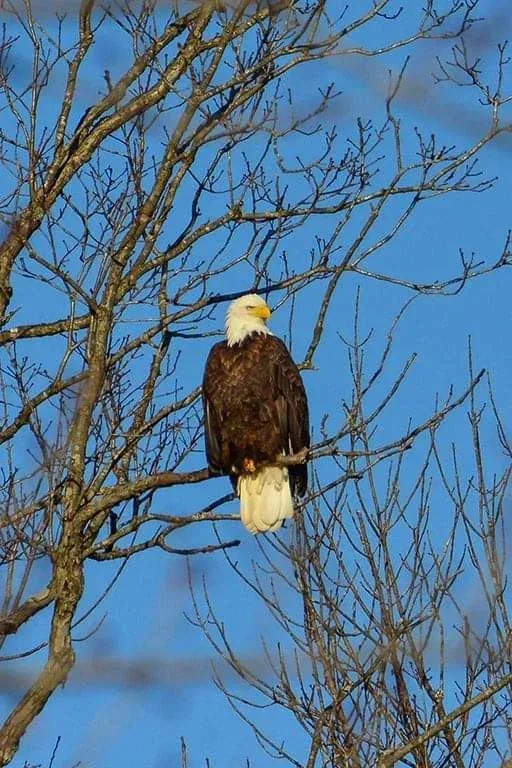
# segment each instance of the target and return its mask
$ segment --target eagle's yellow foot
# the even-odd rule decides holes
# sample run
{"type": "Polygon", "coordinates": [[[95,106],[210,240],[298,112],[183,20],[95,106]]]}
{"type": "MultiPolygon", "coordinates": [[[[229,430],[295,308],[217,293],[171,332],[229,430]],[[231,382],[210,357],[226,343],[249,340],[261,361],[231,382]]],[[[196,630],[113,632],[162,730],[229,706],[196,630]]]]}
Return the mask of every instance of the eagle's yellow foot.
{"type": "Polygon", "coordinates": [[[256,466],[254,460],[250,458],[245,458],[243,461],[243,469],[244,473],[254,473],[256,470],[256,466]]]}

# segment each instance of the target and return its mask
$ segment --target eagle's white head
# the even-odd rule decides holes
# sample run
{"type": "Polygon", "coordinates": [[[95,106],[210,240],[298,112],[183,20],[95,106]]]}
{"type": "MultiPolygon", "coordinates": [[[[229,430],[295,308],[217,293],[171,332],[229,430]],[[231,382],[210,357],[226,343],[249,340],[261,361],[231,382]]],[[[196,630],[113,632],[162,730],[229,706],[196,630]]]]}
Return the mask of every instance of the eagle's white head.
{"type": "Polygon", "coordinates": [[[254,333],[260,333],[272,335],[265,322],[270,317],[271,312],[265,300],[256,294],[248,294],[237,299],[230,304],[227,311],[225,323],[228,347],[241,342],[248,335],[254,333]]]}

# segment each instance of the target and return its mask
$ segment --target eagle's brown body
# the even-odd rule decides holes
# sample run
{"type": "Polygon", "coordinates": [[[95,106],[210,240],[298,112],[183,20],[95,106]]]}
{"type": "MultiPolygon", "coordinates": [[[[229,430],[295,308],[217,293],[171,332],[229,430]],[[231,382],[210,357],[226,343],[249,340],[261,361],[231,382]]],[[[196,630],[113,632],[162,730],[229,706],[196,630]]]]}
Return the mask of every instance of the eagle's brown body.
{"type": "MultiPolygon", "coordinates": [[[[207,360],[203,384],[206,448],[209,465],[216,472],[230,475],[235,489],[238,476],[244,473],[253,461],[254,468],[271,464],[277,456],[295,454],[310,445],[307,398],[301,376],[284,343],[274,336],[261,333],[253,333],[231,347],[225,342],[218,343],[212,349],[207,360]]],[[[307,466],[303,464],[289,467],[290,489],[301,497],[307,489],[307,466]]]]}

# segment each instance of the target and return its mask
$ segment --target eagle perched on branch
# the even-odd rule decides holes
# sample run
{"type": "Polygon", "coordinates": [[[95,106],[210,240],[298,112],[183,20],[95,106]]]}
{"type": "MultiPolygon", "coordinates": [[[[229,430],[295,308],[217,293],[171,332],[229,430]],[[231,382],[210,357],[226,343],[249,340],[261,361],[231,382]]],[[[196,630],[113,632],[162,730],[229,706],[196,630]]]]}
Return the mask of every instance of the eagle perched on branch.
{"type": "Polygon", "coordinates": [[[251,533],[274,531],[281,527],[283,520],[293,516],[293,495],[303,496],[307,488],[307,467],[305,463],[287,463],[285,458],[302,453],[305,459],[310,443],[307,397],[301,376],[283,341],[273,335],[265,324],[271,313],[265,301],[257,294],[248,294],[230,303],[226,317],[226,340],[213,346],[206,361],[203,383],[206,453],[211,471],[229,475],[239,497],[242,522],[251,533]]]}

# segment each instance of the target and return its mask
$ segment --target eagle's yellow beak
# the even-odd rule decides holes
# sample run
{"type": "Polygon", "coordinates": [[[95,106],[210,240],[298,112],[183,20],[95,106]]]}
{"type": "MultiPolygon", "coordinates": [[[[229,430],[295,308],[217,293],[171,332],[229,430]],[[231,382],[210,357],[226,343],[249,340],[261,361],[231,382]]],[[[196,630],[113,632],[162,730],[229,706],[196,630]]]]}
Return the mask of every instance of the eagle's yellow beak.
{"type": "Polygon", "coordinates": [[[268,320],[271,315],[271,311],[267,305],[255,307],[249,311],[254,316],[260,318],[264,320],[268,320]]]}

